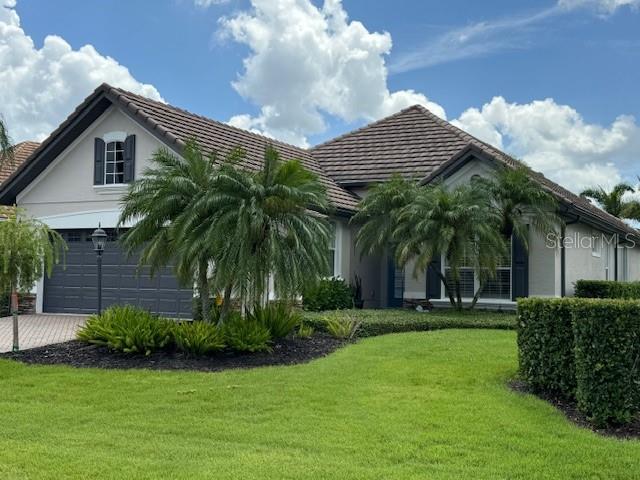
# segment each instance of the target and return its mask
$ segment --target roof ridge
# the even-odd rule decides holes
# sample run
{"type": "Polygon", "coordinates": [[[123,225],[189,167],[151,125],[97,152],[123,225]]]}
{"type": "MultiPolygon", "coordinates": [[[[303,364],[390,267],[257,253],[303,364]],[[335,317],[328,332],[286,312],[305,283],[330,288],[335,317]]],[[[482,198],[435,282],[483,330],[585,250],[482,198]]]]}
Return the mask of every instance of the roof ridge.
{"type": "Polygon", "coordinates": [[[280,145],[307,153],[309,153],[309,149],[297,146],[284,141],[245,129],[231,125],[227,123],[219,121],[203,115],[195,113],[168,103],[169,102],[164,103],[118,87],[114,87],[108,84],[103,84],[122,95],[135,97],[156,104],[165,108],[168,108],[187,116],[197,118],[203,121],[234,130],[245,135],[249,135],[263,139],[267,143],[279,144],[280,145]]]}
{"type": "Polygon", "coordinates": [[[382,118],[369,123],[365,125],[345,133],[314,146],[307,150],[311,152],[314,150],[343,139],[347,137],[360,132],[376,125],[394,118],[410,110],[418,108],[425,108],[418,104],[414,104],[404,108],[390,115],[386,116],[382,118]]]}
{"type": "MultiPolygon", "coordinates": [[[[619,225],[637,232],[637,229],[629,225],[621,219],[615,216],[581,196],[576,194],[560,184],[548,178],[541,172],[534,170],[522,161],[465,131],[449,122],[438,117],[421,105],[417,105],[420,111],[432,120],[464,140],[469,142],[469,145],[475,145],[491,155],[503,161],[507,160],[516,164],[526,166],[535,177],[539,177],[543,182],[547,182],[563,191],[563,195],[569,194],[579,201],[582,205],[597,209],[609,218],[610,221],[619,225]]],[[[550,185],[546,187],[553,191],[550,185]]],[[[574,200],[572,203],[577,204],[574,200]]]]}

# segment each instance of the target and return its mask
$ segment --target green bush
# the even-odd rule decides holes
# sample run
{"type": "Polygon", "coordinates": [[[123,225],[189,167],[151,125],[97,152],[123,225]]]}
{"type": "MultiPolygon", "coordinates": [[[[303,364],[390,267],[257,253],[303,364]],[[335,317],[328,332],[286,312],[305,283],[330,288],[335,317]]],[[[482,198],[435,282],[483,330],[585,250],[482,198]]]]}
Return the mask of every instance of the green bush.
{"type": "Polygon", "coordinates": [[[357,319],[353,316],[344,312],[333,312],[325,317],[326,329],[331,336],[342,339],[351,339],[355,337],[357,332],[360,327],[362,322],[357,319]]]}
{"type": "MultiPolygon", "coordinates": [[[[202,305],[201,300],[199,296],[194,297],[192,307],[192,316],[194,321],[199,321],[203,320],[202,311],[202,305]]],[[[220,307],[216,303],[216,299],[211,297],[210,302],[210,314],[211,316],[210,321],[213,323],[218,323],[220,316],[220,307]]]]}
{"type": "Polygon", "coordinates": [[[306,339],[311,337],[314,335],[315,331],[314,327],[311,325],[301,322],[298,327],[296,334],[297,337],[306,339]]]}
{"type": "Polygon", "coordinates": [[[213,353],[221,350],[225,348],[224,334],[221,329],[214,324],[202,322],[186,322],[174,325],[172,332],[174,341],[177,349],[191,356],[201,356],[213,353]]]}
{"type": "Polygon", "coordinates": [[[9,292],[6,292],[0,291],[0,317],[5,317],[10,315],[10,296],[9,292]]]}
{"type": "Polygon", "coordinates": [[[228,346],[237,351],[242,352],[267,352],[271,351],[270,343],[272,338],[271,334],[268,328],[254,320],[242,318],[239,314],[234,314],[228,318],[223,327],[225,339],[228,346]]]}
{"type": "Polygon", "coordinates": [[[590,280],[578,280],[575,285],[575,296],[583,298],[599,298],[622,299],[640,299],[640,282],[624,282],[612,281],[590,280]]]}
{"type": "Polygon", "coordinates": [[[290,306],[283,302],[271,302],[265,306],[257,305],[253,308],[252,312],[247,315],[247,320],[253,320],[267,328],[270,332],[273,338],[281,338],[285,337],[291,333],[295,327],[299,325],[301,321],[301,315],[297,312],[293,311],[290,306]]]}
{"type": "Polygon", "coordinates": [[[128,353],[139,353],[147,355],[170,346],[172,338],[172,332],[173,322],[169,320],[158,318],[147,311],[137,307],[126,305],[110,307],[99,316],[95,315],[90,317],[85,325],[78,333],[78,339],[93,344],[104,345],[113,350],[128,353]]]}
{"type": "Polygon", "coordinates": [[[576,398],[580,409],[587,414],[596,425],[617,424],[628,423],[640,408],[640,302],[625,300],[582,300],[574,303],[574,317],[573,322],[575,342],[575,358],[577,383],[576,398]]]}
{"type": "Polygon", "coordinates": [[[317,311],[349,309],[354,307],[354,294],[353,290],[344,280],[335,278],[329,279],[322,279],[313,286],[306,289],[303,293],[302,303],[304,310],[317,311]]]}
{"type": "MultiPolygon", "coordinates": [[[[427,331],[451,328],[491,329],[507,329],[514,330],[516,326],[516,317],[515,312],[501,312],[477,310],[460,312],[449,309],[440,309],[427,312],[418,312],[414,310],[388,309],[365,309],[363,310],[341,310],[335,314],[355,315],[362,323],[357,332],[357,337],[367,337],[387,334],[420,331],[427,331]]],[[[304,313],[304,322],[312,326],[318,331],[327,331],[325,318],[328,312],[308,312],[304,313]]]]}
{"type": "Polygon", "coordinates": [[[519,354],[519,370],[521,376],[533,389],[549,391],[570,398],[575,394],[576,382],[573,347],[572,313],[573,299],[553,299],[527,298],[518,300],[517,339],[519,354]]]}

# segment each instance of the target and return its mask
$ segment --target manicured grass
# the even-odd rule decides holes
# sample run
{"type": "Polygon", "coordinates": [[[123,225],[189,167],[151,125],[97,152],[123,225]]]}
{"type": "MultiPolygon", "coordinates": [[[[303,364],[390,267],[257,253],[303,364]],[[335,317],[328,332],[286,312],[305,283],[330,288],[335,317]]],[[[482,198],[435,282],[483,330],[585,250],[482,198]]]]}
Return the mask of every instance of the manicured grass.
{"type": "Polygon", "coordinates": [[[513,393],[504,384],[516,371],[515,332],[493,330],[446,330],[371,337],[311,364],[209,374],[169,372],[77,370],[65,367],[31,367],[5,360],[0,362],[0,479],[132,478],[143,479],[413,479],[636,478],[640,467],[640,442],[605,438],[574,426],[552,407],[537,398],[513,393]]]}
{"type": "Polygon", "coordinates": [[[506,312],[475,310],[467,310],[460,312],[449,309],[438,309],[427,312],[418,312],[414,310],[388,309],[367,309],[363,310],[343,310],[335,312],[303,312],[304,319],[316,328],[323,329],[326,317],[335,313],[339,315],[345,315],[362,322],[358,336],[372,336],[389,333],[396,333],[414,331],[424,331],[454,328],[466,328],[515,329],[516,323],[516,317],[515,312],[506,312]]]}

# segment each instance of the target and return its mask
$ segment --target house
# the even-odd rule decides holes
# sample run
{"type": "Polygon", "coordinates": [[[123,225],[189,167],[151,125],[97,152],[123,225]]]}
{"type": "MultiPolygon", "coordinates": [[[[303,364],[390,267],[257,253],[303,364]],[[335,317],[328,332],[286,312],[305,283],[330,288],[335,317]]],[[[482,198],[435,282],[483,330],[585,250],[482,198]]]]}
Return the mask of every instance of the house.
{"type": "MultiPolygon", "coordinates": [[[[490,175],[498,165],[514,165],[514,159],[441,119],[420,106],[413,106],[362,128],[307,150],[273,140],[104,84],[97,88],[0,186],[0,204],[16,204],[62,233],[69,246],[65,269],[57,267],[51,278],[43,278],[37,285],[37,312],[86,313],[96,311],[96,266],[90,236],[99,223],[108,231],[110,241],[104,253],[103,276],[104,304],[134,303],[166,316],[186,317],[191,314],[192,290],[179,286],[169,267],[152,279],[145,271],[137,272],[137,257],[127,257],[116,242],[120,200],[129,183],[141,175],[154,151],[164,146],[179,154],[189,138],[196,138],[204,150],[225,153],[239,146],[246,151],[245,167],[259,168],[266,146],[273,145],[284,159],[300,159],[325,185],[334,210],[335,237],[331,250],[334,274],[351,281],[357,274],[362,280],[363,298],[367,307],[387,307],[428,298],[436,304],[447,304],[441,283],[428,271],[414,277],[412,265],[397,269],[389,255],[361,256],[354,243],[356,227],[348,222],[371,185],[384,181],[397,173],[427,182],[440,181],[453,185],[467,181],[475,175],[490,175]]],[[[510,307],[517,296],[571,296],[574,282],[580,278],[640,280],[640,233],[536,172],[531,174],[560,200],[561,214],[568,221],[559,238],[544,238],[532,232],[528,252],[513,241],[511,258],[505,259],[496,278],[485,288],[481,304],[510,307]]],[[[471,296],[478,279],[472,269],[462,270],[464,296],[471,296]]],[[[435,265],[447,271],[446,258],[434,259],[435,265]]]]}
{"type": "Polygon", "coordinates": [[[0,161],[0,185],[6,181],[33,153],[40,145],[38,142],[26,141],[17,144],[13,146],[13,154],[10,158],[2,159],[5,161],[0,161]]]}

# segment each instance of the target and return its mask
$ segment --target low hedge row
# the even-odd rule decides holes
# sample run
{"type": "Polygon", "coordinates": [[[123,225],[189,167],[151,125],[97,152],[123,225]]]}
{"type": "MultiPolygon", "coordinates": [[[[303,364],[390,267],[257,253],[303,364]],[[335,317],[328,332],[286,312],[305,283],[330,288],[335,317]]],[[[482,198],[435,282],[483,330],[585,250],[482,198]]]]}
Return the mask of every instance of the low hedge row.
{"type": "Polygon", "coordinates": [[[516,329],[515,314],[504,312],[469,311],[461,312],[446,309],[427,312],[417,312],[409,310],[389,309],[369,309],[361,310],[355,309],[332,312],[304,312],[304,321],[319,331],[326,331],[326,318],[330,315],[346,315],[358,321],[360,325],[356,334],[357,337],[368,337],[386,334],[436,330],[454,328],[467,329],[516,329]]]}
{"type": "Polygon", "coordinates": [[[575,285],[575,296],[581,298],[599,298],[622,299],[640,299],[640,282],[624,282],[596,280],[578,280],[575,285]]]}
{"type": "Polygon", "coordinates": [[[530,298],[518,300],[518,339],[520,375],[535,389],[553,392],[576,400],[579,407],[597,426],[628,423],[640,409],[640,302],[631,300],[599,299],[543,299],[530,298]]]}

